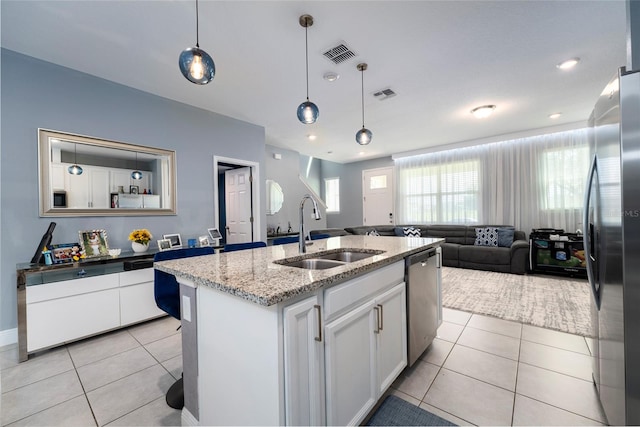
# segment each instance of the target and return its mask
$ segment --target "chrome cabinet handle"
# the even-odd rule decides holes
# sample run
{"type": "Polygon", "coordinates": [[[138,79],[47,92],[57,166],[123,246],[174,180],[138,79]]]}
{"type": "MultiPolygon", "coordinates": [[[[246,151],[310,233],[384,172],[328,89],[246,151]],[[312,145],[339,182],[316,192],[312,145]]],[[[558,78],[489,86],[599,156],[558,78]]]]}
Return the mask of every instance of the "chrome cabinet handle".
{"type": "Polygon", "coordinates": [[[318,325],[318,336],[314,338],[316,340],[314,341],[322,342],[322,325],[321,306],[319,305],[313,305],[316,310],[318,325]]]}
{"type": "Polygon", "coordinates": [[[380,305],[378,305],[372,308],[376,311],[376,323],[374,331],[374,333],[379,334],[380,330],[380,308],[379,310],[380,305]]]}
{"type": "Polygon", "coordinates": [[[378,327],[379,331],[382,331],[383,329],[383,306],[380,304],[376,305],[379,307],[379,323],[378,327]]]}

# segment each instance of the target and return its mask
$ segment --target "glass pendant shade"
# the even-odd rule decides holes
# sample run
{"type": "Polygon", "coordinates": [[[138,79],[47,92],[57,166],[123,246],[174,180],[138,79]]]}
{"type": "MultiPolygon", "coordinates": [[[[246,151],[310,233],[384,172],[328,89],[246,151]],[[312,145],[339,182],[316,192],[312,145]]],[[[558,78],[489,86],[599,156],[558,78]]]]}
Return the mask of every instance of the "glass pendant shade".
{"type": "Polygon", "coordinates": [[[196,84],[203,85],[212,81],[215,76],[215,65],[213,60],[210,55],[198,47],[193,47],[183,50],[179,57],[179,65],[181,73],[190,81],[196,84]]]}
{"type": "Polygon", "coordinates": [[[77,163],[77,144],[74,144],[74,164],[68,167],[68,173],[74,175],[80,175],[83,173],[83,169],[77,163]]]}
{"type": "Polygon", "coordinates": [[[74,175],[80,175],[83,173],[83,169],[79,165],[75,164],[68,167],[68,173],[74,175]]]}
{"type": "Polygon", "coordinates": [[[133,179],[138,180],[142,179],[143,174],[138,170],[132,172],[131,176],[133,179]]]}
{"type": "Polygon", "coordinates": [[[363,127],[363,128],[359,130],[356,134],[356,140],[358,144],[362,145],[366,145],[370,143],[372,139],[372,132],[369,130],[363,127]]]}
{"type": "Polygon", "coordinates": [[[307,100],[300,105],[297,110],[297,116],[300,122],[304,124],[311,124],[315,123],[319,116],[319,110],[317,106],[313,103],[307,100]]]}

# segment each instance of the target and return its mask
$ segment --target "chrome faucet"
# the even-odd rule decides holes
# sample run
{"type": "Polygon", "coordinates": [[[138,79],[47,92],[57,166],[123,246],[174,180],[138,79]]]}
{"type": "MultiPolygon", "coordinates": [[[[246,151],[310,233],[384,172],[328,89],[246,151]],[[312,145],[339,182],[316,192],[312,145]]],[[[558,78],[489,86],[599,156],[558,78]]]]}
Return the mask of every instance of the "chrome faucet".
{"type": "Polygon", "coordinates": [[[313,204],[313,208],[314,216],[315,220],[320,220],[321,218],[320,212],[317,203],[314,198],[309,195],[310,194],[305,194],[302,199],[300,206],[299,214],[300,218],[299,239],[299,253],[306,253],[306,249],[304,227],[304,204],[307,199],[311,200],[313,204]]]}

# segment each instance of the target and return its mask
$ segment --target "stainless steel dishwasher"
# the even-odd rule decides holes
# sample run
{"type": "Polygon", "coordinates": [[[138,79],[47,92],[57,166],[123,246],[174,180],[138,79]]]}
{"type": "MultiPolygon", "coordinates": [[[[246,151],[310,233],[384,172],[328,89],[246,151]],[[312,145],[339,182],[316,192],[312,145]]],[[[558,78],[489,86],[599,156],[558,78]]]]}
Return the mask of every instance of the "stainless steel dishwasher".
{"type": "Polygon", "coordinates": [[[437,330],[442,320],[441,287],[441,249],[437,246],[410,256],[405,259],[405,275],[407,302],[408,366],[412,366],[419,357],[428,347],[436,336],[437,330]]]}

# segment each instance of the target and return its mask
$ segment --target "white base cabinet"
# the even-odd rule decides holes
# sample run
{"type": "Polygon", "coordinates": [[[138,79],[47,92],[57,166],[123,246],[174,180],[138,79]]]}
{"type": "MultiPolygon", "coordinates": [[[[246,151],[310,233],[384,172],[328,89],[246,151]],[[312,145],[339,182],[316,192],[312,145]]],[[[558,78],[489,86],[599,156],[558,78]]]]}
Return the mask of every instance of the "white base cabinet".
{"type": "Polygon", "coordinates": [[[167,314],[155,306],[153,287],[154,268],[143,269],[61,281],[26,287],[26,319],[27,351],[32,352],[101,333],[134,323],[161,316],[167,314]]]}
{"type": "Polygon", "coordinates": [[[358,425],[406,365],[406,305],[403,260],[332,287],[319,290],[285,303],[267,307],[250,302],[206,286],[197,286],[187,278],[177,278],[184,287],[196,288],[197,324],[197,366],[184,365],[185,379],[190,369],[197,370],[197,405],[184,405],[199,408],[197,413],[183,412],[191,425],[358,425]],[[251,407],[250,411],[238,411],[243,407],[251,407]]]}
{"type": "Polygon", "coordinates": [[[405,282],[395,286],[381,295],[371,299],[326,325],[326,400],[328,425],[358,425],[377,401],[405,367],[407,363],[406,346],[406,301],[405,282]]]}

